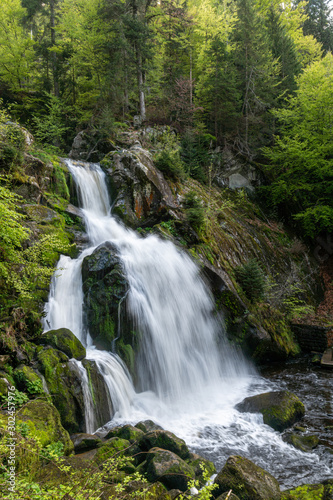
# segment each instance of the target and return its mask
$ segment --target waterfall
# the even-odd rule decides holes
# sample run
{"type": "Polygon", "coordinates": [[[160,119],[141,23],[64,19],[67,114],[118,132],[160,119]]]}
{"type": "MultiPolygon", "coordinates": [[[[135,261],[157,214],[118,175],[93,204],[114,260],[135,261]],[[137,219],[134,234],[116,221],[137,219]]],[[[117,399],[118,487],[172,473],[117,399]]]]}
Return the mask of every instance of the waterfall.
{"type": "MultiPolygon", "coordinates": [[[[76,185],[90,244],[76,259],[62,256],[54,276],[46,309],[45,329],[68,327],[86,347],[88,360],[94,361],[106,385],[112,405],[108,401],[110,418],[114,414],[111,425],[127,422],[135,423],[142,419],[153,418],[156,422],[180,436],[196,450],[213,459],[218,468],[229,454],[239,453],[250,458],[256,457],[256,463],[278,475],[287,463],[304,469],[304,478],[311,467],[321,468],[314,458],[292,448],[281,440],[279,434],[263,424],[261,415],[240,414],[234,408],[245,396],[274,389],[271,384],[260,378],[238,351],[229,346],[223,335],[223,324],[213,314],[214,305],[209,292],[202,280],[197,265],[171,243],[152,235],[145,238],[126,228],[113,217],[104,174],[98,165],[66,161],[76,185]],[[104,241],[110,241],[117,248],[129,285],[129,290],[124,302],[141,342],[137,359],[137,391],[126,367],[116,354],[96,349],[83,320],[83,298],[81,270],[83,259],[104,241]]],[[[81,362],[76,365],[80,372],[86,409],[86,426],[89,431],[95,430],[95,418],[87,375],[81,362]]]]}

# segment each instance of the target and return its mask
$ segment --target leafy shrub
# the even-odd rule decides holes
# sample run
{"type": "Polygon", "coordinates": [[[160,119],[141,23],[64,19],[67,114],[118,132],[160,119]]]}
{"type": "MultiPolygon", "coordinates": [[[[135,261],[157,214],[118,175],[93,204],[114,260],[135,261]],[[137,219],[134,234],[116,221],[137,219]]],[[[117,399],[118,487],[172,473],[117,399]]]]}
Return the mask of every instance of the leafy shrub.
{"type": "Polygon", "coordinates": [[[263,298],[265,291],[265,276],[256,259],[251,259],[246,263],[240,266],[235,269],[235,275],[237,280],[241,286],[246,296],[253,302],[258,301],[263,298]]]}
{"type": "Polygon", "coordinates": [[[186,169],[191,177],[202,183],[207,183],[207,177],[205,169],[211,162],[211,155],[209,150],[212,145],[216,143],[216,138],[209,134],[199,130],[188,129],[183,136],[181,143],[181,157],[186,166],[186,169]]]}

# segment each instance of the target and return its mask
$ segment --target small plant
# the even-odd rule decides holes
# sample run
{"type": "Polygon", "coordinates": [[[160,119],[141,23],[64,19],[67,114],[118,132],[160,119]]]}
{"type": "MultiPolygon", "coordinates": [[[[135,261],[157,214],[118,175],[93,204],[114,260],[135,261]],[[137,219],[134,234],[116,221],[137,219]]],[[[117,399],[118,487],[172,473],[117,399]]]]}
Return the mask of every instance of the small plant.
{"type": "Polygon", "coordinates": [[[26,385],[27,387],[27,391],[30,395],[34,395],[41,394],[44,392],[42,382],[40,379],[33,382],[34,381],[27,381],[26,385]]]}
{"type": "Polygon", "coordinates": [[[156,155],[155,160],[155,164],[158,169],[164,174],[168,177],[175,180],[184,178],[185,173],[178,149],[176,150],[164,150],[156,155]]]}
{"type": "Polygon", "coordinates": [[[241,286],[246,296],[253,302],[258,301],[263,298],[265,291],[265,276],[256,259],[251,259],[246,263],[240,266],[235,269],[235,275],[237,280],[241,286]]]}

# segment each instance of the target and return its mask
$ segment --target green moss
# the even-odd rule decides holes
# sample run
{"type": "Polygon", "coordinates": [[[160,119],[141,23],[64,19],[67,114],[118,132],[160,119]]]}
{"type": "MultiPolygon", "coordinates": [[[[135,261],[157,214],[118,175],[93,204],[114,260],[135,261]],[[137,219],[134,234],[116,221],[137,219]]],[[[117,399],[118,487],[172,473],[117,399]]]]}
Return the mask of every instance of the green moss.
{"type": "Polygon", "coordinates": [[[81,343],[75,336],[71,331],[65,328],[62,328],[57,330],[52,330],[47,332],[41,336],[38,342],[44,345],[49,345],[61,351],[66,354],[70,358],[74,358],[80,360],[84,358],[86,354],[86,350],[81,343]]]}
{"type": "Polygon", "coordinates": [[[304,485],[296,488],[292,490],[285,491],[282,495],[281,500],[324,500],[324,490],[325,490],[323,485],[304,485]]]}
{"type": "Polygon", "coordinates": [[[37,375],[31,367],[27,366],[22,366],[14,369],[14,376],[17,386],[19,390],[24,391],[31,395],[36,394],[43,394],[44,392],[41,378],[37,375]]]}
{"type": "Polygon", "coordinates": [[[53,159],[52,162],[54,169],[53,168],[52,188],[53,192],[59,195],[63,198],[69,201],[70,197],[69,190],[66,181],[65,173],[67,170],[63,167],[59,163],[58,159],[53,159]]]}

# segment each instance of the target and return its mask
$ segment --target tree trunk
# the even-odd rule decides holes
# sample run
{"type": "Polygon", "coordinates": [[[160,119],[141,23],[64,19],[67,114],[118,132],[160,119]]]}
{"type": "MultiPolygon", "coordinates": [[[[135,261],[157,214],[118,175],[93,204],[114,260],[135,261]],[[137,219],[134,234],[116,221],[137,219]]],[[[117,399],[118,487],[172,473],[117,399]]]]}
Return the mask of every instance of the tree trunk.
{"type": "MultiPolygon", "coordinates": [[[[52,61],[53,83],[54,95],[59,98],[59,89],[58,70],[57,65],[58,61],[57,60],[57,56],[56,52],[52,52],[51,55],[52,61]]],[[[55,0],[50,0],[50,15],[51,37],[51,48],[55,47],[56,40],[55,37],[55,0]]]]}

